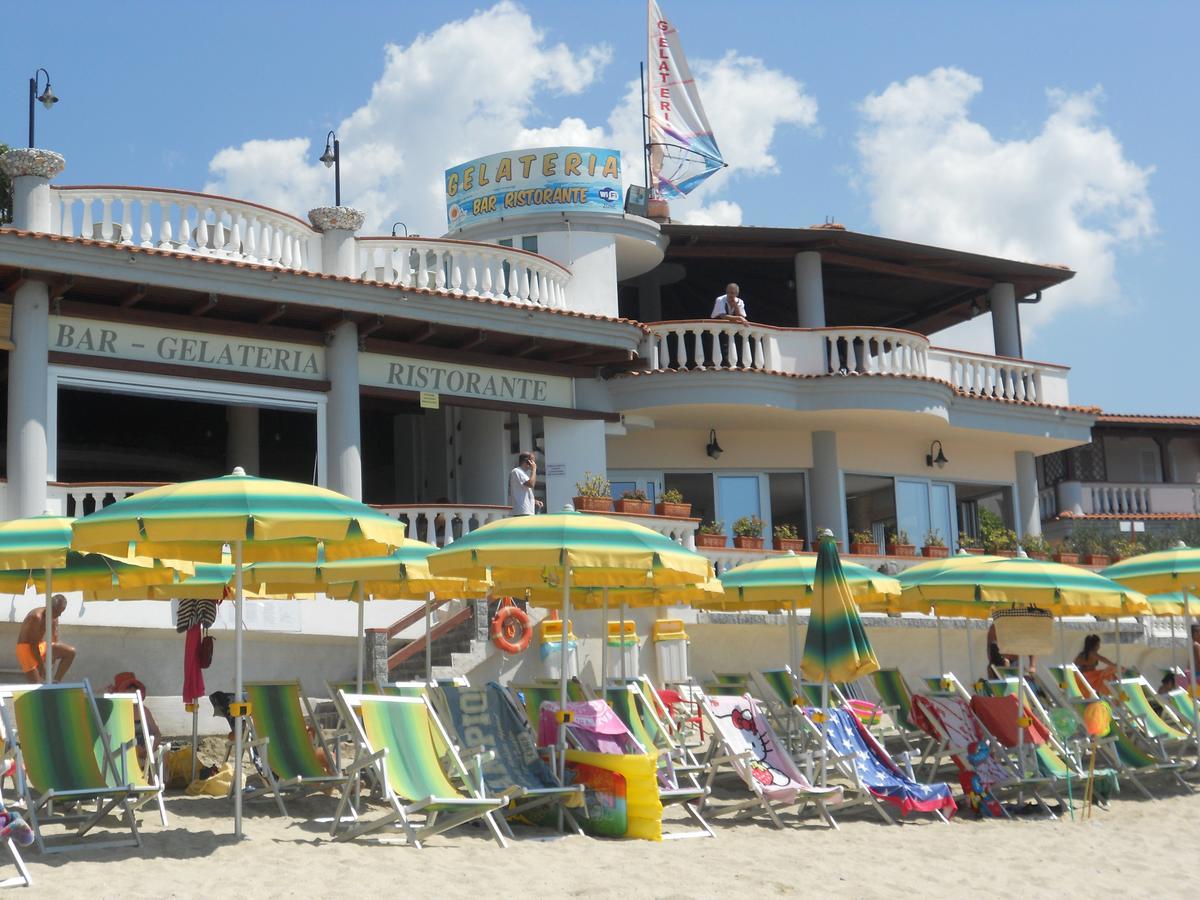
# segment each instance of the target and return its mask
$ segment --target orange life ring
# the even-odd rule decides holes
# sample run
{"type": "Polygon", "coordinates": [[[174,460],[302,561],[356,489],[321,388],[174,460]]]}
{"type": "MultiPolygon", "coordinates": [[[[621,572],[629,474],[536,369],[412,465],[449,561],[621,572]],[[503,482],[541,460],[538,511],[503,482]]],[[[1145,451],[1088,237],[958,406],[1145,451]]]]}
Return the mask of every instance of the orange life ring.
{"type": "Polygon", "coordinates": [[[509,654],[521,653],[529,647],[532,637],[532,630],[529,616],[525,611],[514,605],[502,605],[492,620],[490,634],[492,642],[501,650],[509,654]]]}

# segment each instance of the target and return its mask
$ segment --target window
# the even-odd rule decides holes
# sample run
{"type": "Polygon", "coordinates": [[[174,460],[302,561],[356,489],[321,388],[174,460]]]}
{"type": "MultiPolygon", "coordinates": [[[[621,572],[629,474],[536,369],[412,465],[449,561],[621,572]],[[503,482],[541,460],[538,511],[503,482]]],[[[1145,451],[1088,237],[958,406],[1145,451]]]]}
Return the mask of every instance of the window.
{"type": "Polygon", "coordinates": [[[787,473],[771,473],[767,475],[769,500],[768,508],[773,527],[785,524],[794,526],[798,534],[803,537],[809,535],[806,495],[806,475],[800,471],[787,473]]]}
{"type": "MultiPolygon", "coordinates": [[[[851,532],[858,531],[871,532],[876,543],[884,545],[887,530],[896,526],[896,492],[893,478],[849,473],[844,476],[848,527],[851,532]]],[[[814,529],[831,528],[836,529],[837,523],[813,522],[814,529]]]]}

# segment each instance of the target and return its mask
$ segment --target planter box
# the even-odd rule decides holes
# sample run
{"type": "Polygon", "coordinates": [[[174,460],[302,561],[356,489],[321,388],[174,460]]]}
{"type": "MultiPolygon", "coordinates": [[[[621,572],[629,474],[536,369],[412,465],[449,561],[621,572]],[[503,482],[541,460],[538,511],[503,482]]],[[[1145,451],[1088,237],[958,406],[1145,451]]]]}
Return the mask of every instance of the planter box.
{"type": "Polygon", "coordinates": [[[927,545],[922,548],[922,556],[926,558],[948,558],[949,554],[949,548],[944,546],[933,546],[927,545]]]}
{"type": "Polygon", "coordinates": [[[1048,560],[1048,555],[1044,553],[1031,553],[1027,551],[1027,555],[1029,558],[1044,561],[1048,560]]]}
{"type": "Polygon", "coordinates": [[[850,546],[850,551],[852,555],[856,555],[879,556],[879,545],[875,543],[868,543],[852,542],[850,546]]]}
{"type": "Polygon", "coordinates": [[[573,499],[574,509],[579,512],[595,512],[606,513],[612,511],[612,498],[588,497],[575,496],[573,499]]]}
{"type": "Polygon", "coordinates": [[[1084,554],[1083,559],[1083,564],[1088,566],[1103,567],[1110,565],[1110,559],[1108,555],[1102,554],[1084,554]]]}
{"type": "Polygon", "coordinates": [[[1054,561],[1062,564],[1077,565],[1079,562],[1079,554],[1068,552],[1055,552],[1053,556],[1054,561]]]}
{"type": "Polygon", "coordinates": [[[649,500],[623,499],[614,501],[615,511],[620,513],[640,515],[649,515],[653,506],[649,500]]]}
{"type": "Polygon", "coordinates": [[[1006,558],[1016,558],[1016,550],[1003,550],[997,549],[988,551],[987,552],[995,556],[1006,558]]]}
{"type": "Polygon", "coordinates": [[[778,551],[786,551],[803,552],[805,542],[803,538],[791,539],[780,539],[774,539],[774,549],[778,551]]]}
{"type": "Polygon", "coordinates": [[[734,536],[733,540],[734,548],[754,550],[762,550],[764,546],[764,538],[760,536],[759,537],[743,536],[734,536]]]}
{"type": "Polygon", "coordinates": [[[891,556],[908,557],[916,557],[916,546],[911,544],[887,544],[887,554],[891,556]]]}
{"type": "Polygon", "coordinates": [[[659,502],[656,507],[656,513],[660,516],[676,518],[689,518],[691,515],[691,509],[692,505],[689,503],[675,503],[659,502]]]}
{"type": "Polygon", "coordinates": [[[727,539],[724,534],[709,534],[697,533],[695,536],[695,544],[697,548],[725,548],[727,539]]]}
{"type": "Polygon", "coordinates": [[[972,548],[962,547],[963,552],[972,555],[984,555],[985,553],[984,548],[972,548]]]}

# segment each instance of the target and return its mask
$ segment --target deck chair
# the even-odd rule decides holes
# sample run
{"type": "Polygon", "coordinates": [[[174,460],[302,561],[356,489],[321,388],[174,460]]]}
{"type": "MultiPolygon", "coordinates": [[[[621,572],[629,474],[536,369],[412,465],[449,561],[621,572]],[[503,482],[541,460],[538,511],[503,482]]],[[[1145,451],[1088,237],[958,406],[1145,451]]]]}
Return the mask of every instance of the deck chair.
{"type": "Polygon", "coordinates": [[[1009,813],[999,801],[997,795],[1015,793],[1017,802],[1023,804],[1027,794],[1048,817],[1057,818],[1040,794],[1049,780],[1042,776],[1020,774],[1006,762],[1007,754],[989,735],[972,711],[967,701],[952,695],[934,697],[918,695],[914,697],[912,713],[915,721],[937,741],[941,751],[949,754],[959,771],[962,791],[977,813],[1008,817],[1009,813]]]}
{"type": "Polygon", "coordinates": [[[925,784],[915,780],[909,761],[905,756],[906,771],[902,769],[859,719],[848,710],[803,708],[799,710],[808,737],[819,744],[827,744],[827,761],[841,777],[854,785],[861,803],[870,803],[888,825],[896,822],[887,806],[894,807],[902,818],[910,813],[933,813],[944,822],[948,821],[942,811],[947,808],[952,816],[957,808],[949,785],[942,783],[925,784]]]}
{"type": "Polygon", "coordinates": [[[308,698],[302,695],[299,681],[250,682],[244,686],[252,710],[247,723],[249,734],[248,744],[255,767],[250,780],[256,777],[261,781],[260,787],[248,786],[243,798],[248,800],[268,795],[273,797],[281,814],[287,816],[285,797],[295,799],[343,785],[346,780],[317,755],[318,744],[326,761],[335,761],[335,755],[317,724],[308,698]]]}
{"type": "Polygon", "coordinates": [[[623,686],[610,684],[605,691],[605,700],[647,752],[657,750],[660,754],[660,767],[669,769],[673,778],[680,775],[688,775],[704,771],[706,767],[697,760],[691,749],[677,742],[665,722],[660,718],[652,701],[647,697],[639,681],[630,681],[623,686]]]}
{"type": "Polygon", "coordinates": [[[164,786],[163,747],[155,745],[149,730],[142,697],[139,693],[106,694],[95,699],[105,733],[110,741],[109,748],[117,770],[107,774],[111,786],[130,783],[152,791],[140,794],[134,803],[135,810],[152,801],[156,802],[163,828],[168,824],[163,795],[164,786]],[[145,761],[139,759],[138,746],[144,747],[145,761]]]}
{"type": "Polygon", "coordinates": [[[56,852],[77,848],[100,848],[142,845],[133,806],[141,797],[155,793],[158,789],[129,782],[118,783],[118,767],[112,755],[110,737],[106,734],[89,682],[35,686],[6,698],[0,695],[0,715],[9,734],[16,735],[18,789],[24,803],[24,813],[34,832],[39,852],[56,852]],[[131,837],[119,840],[83,840],[84,836],[112,812],[118,814],[131,831],[131,837]],[[73,829],[73,840],[46,835],[47,827],[60,825],[73,829]],[[81,811],[79,804],[95,801],[95,811],[81,811]]]}
{"type": "Polygon", "coordinates": [[[1170,709],[1182,729],[1188,733],[1192,733],[1194,729],[1194,723],[1193,718],[1196,701],[1185,688],[1174,688],[1167,693],[1158,695],[1159,702],[1166,708],[1170,709]]]}
{"type": "Polygon", "coordinates": [[[562,808],[565,822],[578,834],[583,833],[569,809],[584,806],[583,785],[563,785],[538,751],[534,736],[507,691],[495,681],[480,687],[462,687],[451,684],[441,686],[442,704],[446,712],[443,717],[462,754],[482,756],[481,751],[491,750],[495,755],[482,764],[477,788],[488,795],[508,797],[509,803],[500,821],[509,836],[514,836],[506,818],[520,816],[552,806],[562,808]]]}
{"type": "Polygon", "coordinates": [[[910,713],[913,693],[903,675],[897,668],[878,669],[870,675],[870,683],[893,727],[895,733],[881,732],[882,737],[897,741],[910,753],[922,748],[917,758],[923,757],[930,744],[931,740],[912,720],[910,713]]]}
{"type": "MultiPolygon", "coordinates": [[[[1115,699],[1119,701],[1146,740],[1155,746],[1160,756],[1165,759],[1178,757],[1191,740],[1185,732],[1167,722],[1151,704],[1147,691],[1153,692],[1144,678],[1117,678],[1109,683],[1115,699]]],[[[1164,707],[1164,714],[1174,718],[1173,714],[1164,707]]]]}
{"type": "Polygon", "coordinates": [[[751,677],[749,673],[720,673],[714,672],[712,679],[703,683],[703,689],[706,694],[714,696],[741,696],[751,691],[751,677]]]}
{"type": "Polygon", "coordinates": [[[842,787],[817,787],[802,773],[779,739],[758,702],[748,694],[738,697],[716,696],[702,698],[701,709],[713,732],[709,761],[711,765],[706,786],[710,791],[722,766],[728,766],[753,796],[744,800],[717,806],[707,800],[703,810],[711,817],[734,815],[737,819],[764,813],[775,827],[784,827],[780,813],[794,807],[799,818],[811,803],[831,829],[838,827],[828,807],[842,804],[844,799],[842,787]]]}
{"type": "MultiPolygon", "coordinates": [[[[527,720],[534,731],[538,730],[540,719],[540,710],[543,703],[558,703],[560,698],[560,687],[558,682],[539,681],[531,683],[510,683],[510,690],[515,692],[526,713],[527,720]]],[[[586,692],[578,678],[570,678],[567,684],[567,702],[581,702],[588,699],[586,692]]]]}
{"type": "MultiPolygon", "coordinates": [[[[492,814],[509,803],[509,797],[484,797],[480,789],[472,786],[472,778],[427,698],[360,695],[339,692],[337,702],[343,706],[343,717],[352,727],[357,755],[349,765],[330,835],[342,842],[383,830],[399,822],[408,843],[419,849],[428,838],[465,823],[482,819],[501,848],[508,845],[492,814]],[[343,812],[349,810],[354,796],[353,786],[367,768],[373,768],[390,810],[384,816],[368,821],[359,820],[340,832],[343,812]],[[434,739],[435,733],[449,749],[453,776],[461,782],[461,789],[451,782],[439,761],[434,739]],[[418,815],[425,817],[418,827],[413,818],[418,815]]],[[[483,759],[477,759],[477,770],[483,759]]]]}

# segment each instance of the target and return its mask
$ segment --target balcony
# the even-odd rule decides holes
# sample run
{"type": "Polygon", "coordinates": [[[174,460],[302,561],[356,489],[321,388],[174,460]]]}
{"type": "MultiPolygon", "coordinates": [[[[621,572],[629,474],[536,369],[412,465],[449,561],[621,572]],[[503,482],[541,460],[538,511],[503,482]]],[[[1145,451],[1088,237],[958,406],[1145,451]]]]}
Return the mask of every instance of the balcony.
{"type": "Polygon", "coordinates": [[[712,320],[682,320],[652,323],[642,354],[652,372],[702,371],[749,371],[801,376],[874,375],[924,378],[943,382],[965,395],[1046,405],[1068,405],[1067,367],[934,347],[925,336],[904,330],[877,328],[790,328],[712,320]]]}
{"type": "Polygon", "coordinates": [[[1200,483],[1128,483],[1064,481],[1053,487],[1041,489],[1039,496],[1042,519],[1052,519],[1058,516],[1099,516],[1136,518],[1142,516],[1200,516],[1200,483]]]}

